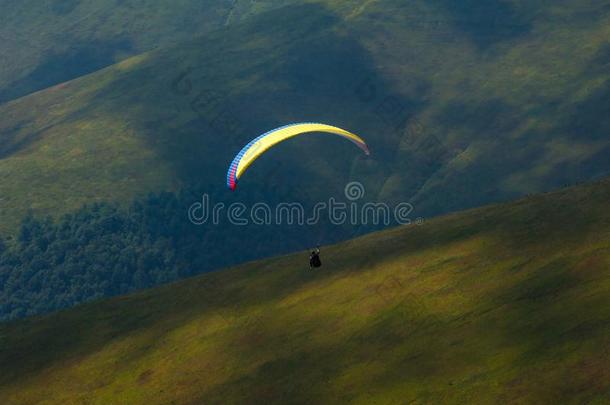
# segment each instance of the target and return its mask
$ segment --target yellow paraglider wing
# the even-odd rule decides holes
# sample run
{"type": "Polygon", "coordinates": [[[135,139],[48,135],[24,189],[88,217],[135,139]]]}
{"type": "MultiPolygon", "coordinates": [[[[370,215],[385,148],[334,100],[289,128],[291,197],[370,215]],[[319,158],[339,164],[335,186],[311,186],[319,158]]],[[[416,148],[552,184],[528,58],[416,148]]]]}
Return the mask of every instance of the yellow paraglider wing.
{"type": "Polygon", "coordinates": [[[237,154],[229,168],[227,175],[227,184],[230,189],[234,190],[240,177],[257,158],[270,148],[279,143],[296,136],[308,133],[317,132],[327,133],[337,135],[349,140],[354,143],[359,147],[368,155],[370,154],[368,147],[362,138],[346,130],[330,125],[315,123],[301,123],[284,126],[268,132],[256,138],[249,143],[237,154]]]}

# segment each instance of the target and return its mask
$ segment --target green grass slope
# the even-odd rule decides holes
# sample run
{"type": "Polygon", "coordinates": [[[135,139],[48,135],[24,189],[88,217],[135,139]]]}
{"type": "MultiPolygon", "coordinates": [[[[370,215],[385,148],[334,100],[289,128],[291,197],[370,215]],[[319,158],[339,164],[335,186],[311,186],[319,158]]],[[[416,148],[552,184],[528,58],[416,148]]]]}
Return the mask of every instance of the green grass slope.
{"type": "Polygon", "coordinates": [[[10,404],[73,403],[221,404],[266,403],[608,403],[610,399],[610,216],[606,205],[610,197],[610,179],[597,183],[446,216],[425,223],[381,232],[323,249],[324,268],[312,272],[307,269],[306,254],[281,257],[249,264],[132,295],[86,305],[46,317],[0,325],[0,400],[10,404]]]}
{"type": "Polygon", "coordinates": [[[179,45],[136,56],[105,69],[0,106],[0,225],[4,231],[12,231],[27,209],[39,214],[59,214],[94,200],[127,200],[150,191],[171,190],[191,182],[222,186],[228,163],[243,144],[265,130],[293,121],[326,121],[351,129],[366,138],[373,151],[372,159],[364,159],[346,145],[314,137],[281,146],[260,160],[241,185],[242,194],[270,183],[298,202],[339,195],[347,180],[363,181],[372,200],[413,202],[419,214],[425,216],[513,198],[603,176],[610,172],[610,119],[608,115],[610,9],[600,1],[519,2],[498,0],[484,3],[444,1],[330,1],[259,4],[250,17],[179,45]]]}
{"type": "Polygon", "coordinates": [[[196,35],[229,25],[258,12],[284,4],[284,0],[267,0],[254,2],[234,0],[211,0],[203,2],[190,0],[180,0],[171,2],[131,0],[114,1],[96,0],[28,0],[20,1],[0,0],[0,56],[3,62],[0,66],[0,103],[8,101],[97,70],[156,47],[191,38],[196,35]]]}

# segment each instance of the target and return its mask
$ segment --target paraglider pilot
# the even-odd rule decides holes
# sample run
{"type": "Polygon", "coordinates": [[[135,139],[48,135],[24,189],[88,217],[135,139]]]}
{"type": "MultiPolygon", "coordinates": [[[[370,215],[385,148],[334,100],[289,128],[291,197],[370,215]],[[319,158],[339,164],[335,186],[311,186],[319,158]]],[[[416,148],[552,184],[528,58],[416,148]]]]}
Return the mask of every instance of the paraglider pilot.
{"type": "Polygon", "coordinates": [[[313,250],[312,250],[309,258],[310,266],[310,270],[314,268],[314,267],[317,268],[321,266],[322,265],[320,257],[320,251],[319,247],[317,247],[313,250]]]}

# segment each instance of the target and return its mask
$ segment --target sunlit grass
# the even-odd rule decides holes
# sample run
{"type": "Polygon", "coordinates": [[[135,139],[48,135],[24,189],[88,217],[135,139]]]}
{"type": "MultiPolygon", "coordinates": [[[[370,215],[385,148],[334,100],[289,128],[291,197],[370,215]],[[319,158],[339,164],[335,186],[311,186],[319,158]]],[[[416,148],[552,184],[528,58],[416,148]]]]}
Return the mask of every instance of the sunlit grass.
{"type": "Polygon", "coordinates": [[[610,309],[610,220],[606,207],[610,189],[607,182],[447,216],[419,226],[397,228],[323,249],[324,268],[310,273],[303,254],[277,258],[187,280],[134,295],[86,305],[45,317],[0,326],[2,341],[0,396],[11,403],[63,402],[128,403],[210,402],[235,403],[277,401],[291,403],[310,402],[333,403],[344,401],[386,403],[402,401],[457,403],[584,401],[608,399],[610,309]]]}

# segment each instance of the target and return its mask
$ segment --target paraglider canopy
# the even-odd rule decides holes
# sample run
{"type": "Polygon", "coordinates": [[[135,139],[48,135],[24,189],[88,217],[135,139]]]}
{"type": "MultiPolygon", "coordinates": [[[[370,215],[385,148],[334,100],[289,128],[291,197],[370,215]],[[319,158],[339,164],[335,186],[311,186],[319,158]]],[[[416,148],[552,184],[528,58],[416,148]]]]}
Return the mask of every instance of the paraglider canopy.
{"type": "Polygon", "coordinates": [[[231,190],[235,190],[238,180],[253,162],[267,150],[275,145],[293,137],[314,132],[322,132],[340,136],[352,142],[362,149],[366,155],[370,154],[368,147],[362,138],[348,131],[334,126],[317,123],[299,123],[284,126],[268,132],[254,139],[245,146],[234,158],[229,168],[227,175],[227,185],[231,190]]]}

